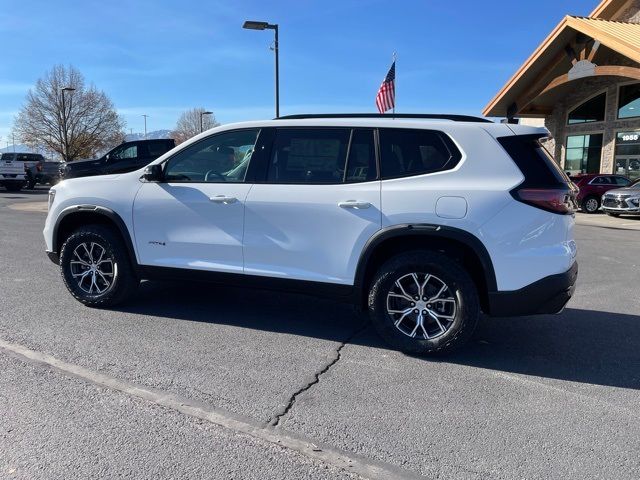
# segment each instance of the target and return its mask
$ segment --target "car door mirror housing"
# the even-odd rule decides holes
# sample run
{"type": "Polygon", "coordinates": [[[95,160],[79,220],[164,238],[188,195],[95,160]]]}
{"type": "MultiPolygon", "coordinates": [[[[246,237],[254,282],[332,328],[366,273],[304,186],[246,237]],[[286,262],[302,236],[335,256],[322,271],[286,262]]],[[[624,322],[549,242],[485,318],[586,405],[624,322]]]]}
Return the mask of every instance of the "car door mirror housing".
{"type": "Polygon", "coordinates": [[[152,182],[158,182],[162,180],[162,174],[163,174],[161,165],[157,164],[151,164],[153,165],[148,165],[145,169],[143,174],[143,178],[147,181],[152,182]]]}

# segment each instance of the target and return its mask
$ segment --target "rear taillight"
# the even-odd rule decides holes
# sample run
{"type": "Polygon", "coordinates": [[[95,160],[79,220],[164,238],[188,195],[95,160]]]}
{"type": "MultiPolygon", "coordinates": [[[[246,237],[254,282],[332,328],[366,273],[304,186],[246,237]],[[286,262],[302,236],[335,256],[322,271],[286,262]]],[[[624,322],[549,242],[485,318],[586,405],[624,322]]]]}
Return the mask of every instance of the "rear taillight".
{"type": "Polygon", "coordinates": [[[575,199],[576,193],[573,188],[529,188],[525,187],[516,189],[511,192],[515,199],[527,204],[553,213],[562,214],[573,214],[577,208],[575,199]]]}

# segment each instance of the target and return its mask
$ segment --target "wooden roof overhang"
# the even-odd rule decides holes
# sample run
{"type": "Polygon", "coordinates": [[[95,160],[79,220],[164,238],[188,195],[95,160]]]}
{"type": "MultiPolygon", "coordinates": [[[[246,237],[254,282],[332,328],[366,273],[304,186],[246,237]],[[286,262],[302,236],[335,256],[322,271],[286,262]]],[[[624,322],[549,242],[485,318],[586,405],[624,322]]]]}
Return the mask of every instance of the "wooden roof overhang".
{"type": "Polygon", "coordinates": [[[566,16],[512,77],[485,108],[483,112],[485,116],[528,117],[543,117],[550,114],[555,103],[572,89],[572,81],[591,76],[614,76],[640,80],[640,68],[628,66],[607,64],[607,55],[602,51],[609,49],[629,58],[640,65],[640,24],[616,22],[592,18],[566,16]]]}

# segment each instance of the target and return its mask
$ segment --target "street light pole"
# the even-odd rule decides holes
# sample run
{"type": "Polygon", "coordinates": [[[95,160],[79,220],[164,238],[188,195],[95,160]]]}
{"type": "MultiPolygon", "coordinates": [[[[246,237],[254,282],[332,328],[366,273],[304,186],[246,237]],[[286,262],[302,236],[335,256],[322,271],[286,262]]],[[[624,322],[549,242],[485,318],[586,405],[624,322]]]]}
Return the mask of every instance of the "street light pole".
{"type": "Polygon", "coordinates": [[[75,88],[69,87],[64,87],[61,89],[62,101],[62,132],[61,139],[63,143],[63,152],[64,162],[68,161],[68,146],[67,123],[67,119],[65,99],[65,92],[71,92],[75,91],[75,88]]]}
{"type": "Polygon", "coordinates": [[[203,111],[201,112],[200,113],[200,133],[204,132],[203,131],[203,116],[206,115],[210,115],[214,113],[211,111],[203,111]]]}
{"type": "Polygon", "coordinates": [[[146,114],[141,115],[144,117],[144,138],[146,141],[147,137],[147,119],[148,115],[146,114]]]}
{"type": "Polygon", "coordinates": [[[279,118],[279,34],[279,28],[278,24],[271,24],[267,22],[255,21],[245,21],[242,28],[253,30],[266,30],[264,29],[274,30],[275,41],[274,42],[275,64],[275,104],[276,118],[279,118]]]}

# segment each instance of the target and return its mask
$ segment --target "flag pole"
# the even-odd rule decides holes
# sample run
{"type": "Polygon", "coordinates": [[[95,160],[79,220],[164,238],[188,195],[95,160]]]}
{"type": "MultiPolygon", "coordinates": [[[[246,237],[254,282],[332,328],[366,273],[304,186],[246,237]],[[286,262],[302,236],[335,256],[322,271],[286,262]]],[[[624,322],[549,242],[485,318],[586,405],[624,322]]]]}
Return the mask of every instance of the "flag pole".
{"type": "MultiPolygon", "coordinates": [[[[394,102],[392,112],[393,118],[395,118],[395,111],[397,84],[397,67],[395,72],[394,87],[394,102]]],[[[395,65],[396,59],[396,52],[394,51],[392,56],[393,62],[394,66],[395,65]]]]}

